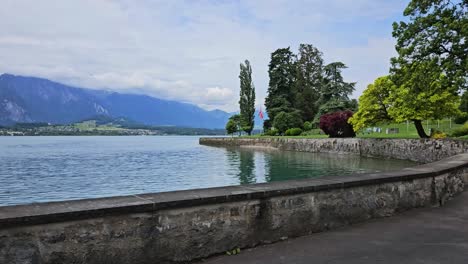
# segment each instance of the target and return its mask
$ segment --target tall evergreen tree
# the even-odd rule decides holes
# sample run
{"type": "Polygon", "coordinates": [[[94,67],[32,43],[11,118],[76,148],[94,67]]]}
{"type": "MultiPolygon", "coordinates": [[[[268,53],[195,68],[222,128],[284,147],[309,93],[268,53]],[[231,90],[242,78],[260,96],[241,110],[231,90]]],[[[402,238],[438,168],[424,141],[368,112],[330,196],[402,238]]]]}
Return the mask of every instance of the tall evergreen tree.
{"type": "Polygon", "coordinates": [[[239,100],[241,120],[241,129],[250,135],[254,127],[255,103],[255,88],[252,79],[252,69],[249,61],[245,59],[245,62],[240,64],[240,73],[239,77],[240,81],[240,100],[239,100]]]}
{"type": "Polygon", "coordinates": [[[268,71],[270,80],[269,82],[268,95],[265,100],[265,105],[270,119],[273,120],[278,113],[283,112],[291,112],[293,109],[293,103],[295,95],[293,89],[295,78],[295,56],[289,48],[284,48],[278,49],[272,53],[268,71]]]}
{"type": "Polygon", "coordinates": [[[349,99],[349,95],[354,91],[356,82],[351,83],[345,82],[342,76],[342,70],[348,68],[345,64],[341,62],[332,62],[324,67],[324,79],[322,87],[320,102],[320,107],[314,121],[317,123],[321,115],[331,112],[346,110],[350,110],[355,107],[354,103],[349,99]]]}
{"type": "Polygon", "coordinates": [[[308,44],[300,44],[298,58],[296,64],[295,98],[294,107],[300,111],[303,120],[308,121],[312,121],[318,110],[319,106],[319,102],[323,81],[323,61],[322,54],[315,46],[308,44]]]}

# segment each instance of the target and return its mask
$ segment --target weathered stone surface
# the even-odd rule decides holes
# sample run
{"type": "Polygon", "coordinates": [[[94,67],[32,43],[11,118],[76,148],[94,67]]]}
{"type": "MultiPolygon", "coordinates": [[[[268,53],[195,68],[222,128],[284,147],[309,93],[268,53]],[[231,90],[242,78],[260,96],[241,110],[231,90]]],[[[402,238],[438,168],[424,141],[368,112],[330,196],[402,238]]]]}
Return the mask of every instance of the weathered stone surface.
{"type": "MultiPolygon", "coordinates": [[[[375,173],[344,177],[325,177],[318,179],[310,179],[163,193],[16,206],[0,207],[0,263],[29,263],[33,264],[64,263],[116,263],[182,263],[220,253],[238,247],[243,248],[323,231],[365,221],[369,219],[384,217],[412,208],[430,206],[441,206],[464,189],[468,173],[468,154],[461,154],[443,160],[395,172],[375,173]]],[[[356,150],[355,139],[348,144],[334,147],[331,141],[325,144],[330,149],[344,151],[356,150]]],[[[301,142],[294,142],[296,148],[304,149],[311,145],[301,142]]]]}
{"type": "Polygon", "coordinates": [[[200,138],[200,144],[215,146],[246,146],[269,147],[277,148],[283,150],[311,152],[348,153],[358,154],[362,156],[411,160],[416,162],[427,163],[437,161],[455,155],[468,152],[468,141],[463,140],[439,139],[372,139],[350,138],[328,138],[318,139],[284,138],[238,138],[228,137],[220,138],[211,137],[209,138],[200,138]]]}

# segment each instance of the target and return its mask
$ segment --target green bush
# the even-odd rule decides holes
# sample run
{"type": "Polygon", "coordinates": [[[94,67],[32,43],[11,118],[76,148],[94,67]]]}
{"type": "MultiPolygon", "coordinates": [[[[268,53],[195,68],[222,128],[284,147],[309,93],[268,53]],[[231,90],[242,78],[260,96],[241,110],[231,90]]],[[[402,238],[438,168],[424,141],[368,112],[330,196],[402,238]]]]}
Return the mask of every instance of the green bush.
{"type": "Polygon", "coordinates": [[[454,122],[457,124],[464,124],[467,120],[468,122],[468,115],[467,113],[463,113],[459,115],[460,116],[455,117],[454,122]]]}
{"type": "Polygon", "coordinates": [[[305,131],[309,131],[313,129],[313,126],[311,122],[307,121],[306,121],[303,126],[303,127],[305,131]]]}
{"type": "Polygon", "coordinates": [[[465,123],[463,126],[453,130],[451,136],[454,137],[459,137],[463,136],[468,135],[468,123],[465,123]]]}
{"type": "Polygon", "coordinates": [[[279,131],[276,129],[268,129],[270,130],[266,130],[264,133],[265,136],[275,136],[279,135],[279,131]]]}
{"type": "Polygon", "coordinates": [[[273,127],[278,130],[280,134],[284,134],[286,130],[290,129],[291,128],[302,127],[303,123],[302,119],[299,113],[297,112],[293,112],[289,113],[285,112],[279,112],[275,117],[273,123],[273,127]]]}
{"type": "Polygon", "coordinates": [[[298,136],[302,134],[302,129],[300,128],[291,128],[287,130],[286,129],[285,135],[288,136],[298,136]]]}

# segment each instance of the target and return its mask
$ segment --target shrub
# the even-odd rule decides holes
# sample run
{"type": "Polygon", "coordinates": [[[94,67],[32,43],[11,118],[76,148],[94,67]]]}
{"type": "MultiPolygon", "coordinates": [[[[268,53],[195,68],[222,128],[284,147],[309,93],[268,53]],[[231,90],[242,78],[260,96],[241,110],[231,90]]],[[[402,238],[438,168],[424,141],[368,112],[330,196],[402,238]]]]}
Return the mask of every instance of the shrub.
{"type": "Polygon", "coordinates": [[[266,130],[264,133],[265,136],[275,136],[279,135],[279,133],[277,129],[269,129],[271,130],[266,130]]]}
{"type": "Polygon", "coordinates": [[[307,121],[306,121],[303,126],[303,127],[305,131],[309,131],[313,129],[313,126],[311,122],[307,121]]]}
{"type": "Polygon", "coordinates": [[[265,121],[264,119],[263,126],[264,131],[267,131],[271,129],[272,125],[272,123],[270,119],[266,119],[265,121]]]}
{"type": "Polygon", "coordinates": [[[468,135],[468,125],[466,122],[463,126],[453,130],[451,136],[455,137],[459,137],[463,136],[468,135]]]}
{"type": "Polygon", "coordinates": [[[298,136],[302,134],[302,129],[300,128],[291,128],[287,130],[286,129],[285,135],[288,136],[298,136]]]}
{"type": "Polygon", "coordinates": [[[457,124],[464,124],[467,120],[468,122],[468,115],[467,113],[463,113],[459,115],[460,116],[455,117],[454,122],[457,124]]]}
{"type": "Polygon", "coordinates": [[[319,127],[323,130],[325,134],[329,135],[331,137],[354,137],[356,136],[354,131],[352,125],[348,123],[348,119],[354,114],[350,111],[338,111],[340,112],[335,112],[322,115],[320,119],[319,127]]]}
{"type": "Polygon", "coordinates": [[[431,135],[431,138],[436,139],[442,139],[447,137],[447,135],[443,132],[436,130],[435,130],[431,133],[430,137],[431,135]]]}
{"type": "Polygon", "coordinates": [[[293,112],[289,113],[285,112],[279,112],[275,117],[273,123],[273,127],[278,130],[280,134],[284,134],[286,130],[290,128],[301,127],[303,123],[300,114],[297,112],[293,112]]]}

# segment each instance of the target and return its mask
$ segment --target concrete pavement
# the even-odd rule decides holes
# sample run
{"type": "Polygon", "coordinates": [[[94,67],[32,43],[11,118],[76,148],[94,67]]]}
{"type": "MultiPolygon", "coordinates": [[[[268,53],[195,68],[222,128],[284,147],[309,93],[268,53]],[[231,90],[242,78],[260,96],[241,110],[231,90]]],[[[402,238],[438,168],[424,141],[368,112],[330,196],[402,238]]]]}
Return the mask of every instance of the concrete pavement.
{"type": "Polygon", "coordinates": [[[440,208],[432,208],[414,209],[396,216],[377,220],[328,232],[314,234],[310,236],[293,239],[252,249],[245,249],[238,255],[230,256],[224,255],[200,261],[204,264],[232,264],[236,263],[251,264],[261,263],[276,264],[318,264],[322,263],[333,264],[337,263],[356,264],[394,263],[403,264],[425,263],[429,264],[468,263],[468,191],[467,190],[440,208]]]}

